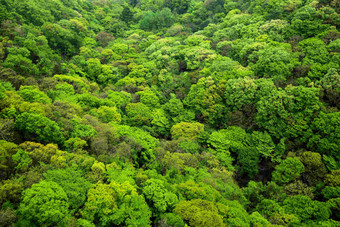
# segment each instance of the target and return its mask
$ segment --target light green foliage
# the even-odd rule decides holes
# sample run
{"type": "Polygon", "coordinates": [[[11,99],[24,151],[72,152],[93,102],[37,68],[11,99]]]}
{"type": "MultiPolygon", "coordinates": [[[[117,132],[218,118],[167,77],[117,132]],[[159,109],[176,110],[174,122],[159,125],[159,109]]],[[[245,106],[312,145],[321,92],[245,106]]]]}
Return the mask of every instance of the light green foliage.
{"type": "Polygon", "coordinates": [[[270,224],[270,222],[266,219],[259,213],[257,212],[253,212],[249,217],[251,224],[255,226],[266,226],[270,224]]]}
{"type": "Polygon", "coordinates": [[[199,133],[200,133],[204,131],[204,125],[198,122],[194,123],[193,123],[182,122],[175,125],[171,128],[171,132],[172,136],[174,139],[178,139],[180,138],[186,140],[196,140],[199,133]]]}
{"type": "Polygon", "coordinates": [[[18,152],[12,156],[13,161],[17,164],[15,168],[16,169],[22,171],[27,171],[31,164],[32,164],[32,160],[29,156],[28,152],[22,150],[18,150],[18,152]]]}
{"type": "Polygon", "coordinates": [[[34,164],[41,162],[43,162],[46,164],[50,163],[52,156],[56,155],[56,154],[60,153],[57,146],[53,144],[48,144],[45,146],[39,143],[31,142],[26,141],[26,142],[19,145],[19,148],[27,152],[32,159],[34,164]]]}
{"type": "Polygon", "coordinates": [[[220,204],[218,204],[219,212],[227,216],[226,224],[232,226],[247,226],[250,224],[249,221],[250,220],[246,210],[244,208],[238,201],[232,201],[226,200],[228,201],[224,201],[224,205],[220,204]],[[223,208],[223,210],[219,210],[222,208],[223,208]],[[227,207],[224,206],[226,205],[227,207]]]}
{"type": "Polygon", "coordinates": [[[246,137],[246,133],[243,129],[239,127],[231,126],[232,127],[215,132],[212,133],[208,141],[208,143],[216,149],[216,151],[228,151],[229,149],[234,152],[236,152],[244,146],[243,142],[245,141],[246,137]]]}
{"type": "Polygon", "coordinates": [[[87,62],[87,73],[89,77],[90,80],[97,80],[98,76],[102,73],[102,66],[99,59],[94,58],[90,58],[87,62]]]}
{"type": "Polygon", "coordinates": [[[104,179],[104,175],[106,172],[106,168],[105,164],[101,162],[95,161],[91,167],[91,171],[88,172],[86,176],[88,180],[89,180],[93,183],[94,183],[105,180],[104,179]]]}
{"type": "Polygon", "coordinates": [[[106,166],[108,179],[110,182],[115,181],[118,183],[123,183],[127,181],[132,185],[136,185],[134,178],[135,178],[136,173],[136,169],[131,165],[127,164],[123,166],[118,165],[118,164],[114,162],[106,166]]]}
{"type": "Polygon", "coordinates": [[[303,2],[303,1],[299,0],[295,1],[287,0],[281,1],[273,0],[269,0],[266,5],[265,3],[264,5],[265,1],[257,0],[258,1],[253,1],[250,5],[249,9],[251,9],[252,10],[254,14],[259,14],[264,16],[269,19],[274,19],[278,17],[282,17],[287,14],[287,12],[293,11],[295,10],[297,6],[301,6],[303,2]]]}
{"type": "Polygon", "coordinates": [[[39,142],[61,143],[64,139],[59,127],[57,123],[40,114],[29,113],[25,112],[25,113],[19,115],[15,122],[16,128],[20,130],[24,134],[25,138],[35,140],[39,142]]]}
{"type": "Polygon", "coordinates": [[[186,168],[188,167],[197,168],[199,164],[199,161],[197,157],[189,153],[170,153],[168,150],[161,161],[162,165],[163,168],[167,170],[172,169],[172,168],[182,172],[186,168]]]}
{"type": "Polygon", "coordinates": [[[288,183],[295,179],[299,178],[301,173],[304,172],[304,166],[299,159],[295,158],[288,157],[287,159],[283,160],[280,164],[275,167],[275,171],[272,174],[273,181],[279,184],[283,184],[288,183]]]}
{"type": "Polygon", "coordinates": [[[225,86],[225,103],[229,110],[233,111],[242,109],[248,105],[251,104],[257,103],[262,96],[270,95],[273,90],[276,90],[276,87],[271,79],[259,79],[255,80],[248,77],[244,77],[244,78],[228,80],[225,86]]]}
{"type": "Polygon", "coordinates": [[[211,77],[210,77],[200,79],[196,85],[192,85],[188,94],[182,102],[191,109],[195,111],[196,114],[200,114],[204,118],[210,123],[213,124],[218,121],[223,119],[223,113],[224,107],[222,104],[222,99],[224,91],[224,84],[220,83],[216,85],[211,77]]]}
{"type": "Polygon", "coordinates": [[[153,119],[151,123],[155,131],[160,135],[165,135],[165,136],[169,135],[170,127],[170,123],[166,115],[165,111],[164,111],[161,109],[157,109],[153,111],[152,116],[153,114],[153,119]]]}
{"type": "Polygon", "coordinates": [[[85,219],[80,218],[80,219],[77,220],[77,226],[86,227],[94,227],[97,226],[92,223],[92,222],[85,219]]]}
{"type": "Polygon", "coordinates": [[[250,64],[251,68],[256,75],[267,78],[270,77],[277,80],[286,80],[292,73],[293,68],[299,65],[299,61],[298,60],[297,55],[288,51],[281,47],[266,46],[262,49],[251,54],[249,58],[253,61],[255,60],[257,64],[250,64]]]}
{"type": "Polygon", "coordinates": [[[168,211],[172,210],[178,202],[178,198],[177,198],[176,194],[175,194],[168,190],[166,188],[163,181],[156,179],[151,179],[146,181],[143,185],[142,192],[148,202],[150,206],[151,207],[155,209],[155,213],[158,214],[166,212],[164,211],[168,211]]]}
{"type": "Polygon", "coordinates": [[[150,90],[146,90],[138,92],[135,94],[140,96],[140,102],[151,108],[159,108],[160,104],[159,103],[159,99],[156,95],[155,93],[150,90]]]}
{"type": "Polygon", "coordinates": [[[338,226],[340,218],[340,172],[340,114],[340,77],[339,0],[130,0],[122,1],[100,0],[1,0],[0,13],[0,226],[139,226],[143,227],[232,226],[248,227],[273,226],[338,226]]]}
{"type": "Polygon", "coordinates": [[[300,222],[299,218],[293,214],[291,214],[287,213],[283,207],[282,207],[275,201],[267,199],[265,199],[261,201],[261,202],[256,208],[256,210],[266,218],[273,224],[282,225],[299,224],[300,222]]]}
{"type": "Polygon", "coordinates": [[[331,212],[328,205],[325,203],[311,200],[308,196],[297,195],[286,199],[283,204],[284,204],[284,208],[286,212],[291,213],[299,217],[299,218],[302,222],[307,220],[313,217],[319,220],[326,220],[330,217],[331,212]]]}
{"type": "Polygon", "coordinates": [[[179,143],[178,144],[178,148],[179,148],[187,153],[195,154],[199,153],[200,148],[201,150],[201,145],[200,147],[199,143],[192,141],[183,141],[179,143]]]}
{"type": "Polygon", "coordinates": [[[217,54],[212,50],[211,51],[209,43],[206,43],[206,45],[190,47],[176,50],[180,52],[178,54],[179,56],[177,57],[181,57],[185,59],[185,68],[183,69],[190,70],[194,70],[206,65],[207,65],[208,62],[211,62],[217,58],[217,54]]]}
{"type": "Polygon", "coordinates": [[[303,40],[299,43],[305,56],[303,60],[303,65],[308,65],[311,69],[308,75],[311,79],[317,79],[322,78],[327,71],[331,68],[335,68],[339,67],[339,64],[331,62],[330,61],[330,57],[331,57],[327,49],[326,45],[322,40],[315,38],[311,38],[303,40]]]}
{"type": "Polygon", "coordinates": [[[194,121],[195,116],[194,112],[190,111],[184,109],[183,104],[179,98],[178,100],[174,94],[171,94],[170,96],[170,100],[162,106],[162,107],[166,113],[170,116],[171,120],[175,123],[186,122],[190,122],[194,121]]]}
{"type": "Polygon", "coordinates": [[[69,168],[68,169],[48,170],[44,175],[46,181],[50,182],[54,182],[58,184],[64,191],[67,195],[69,203],[71,209],[75,209],[76,210],[85,203],[87,191],[92,185],[84,178],[82,173],[73,169],[69,168]]]}
{"type": "Polygon", "coordinates": [[[231,79],[227,81],[225,91],[225,95],[226,105],[230,111],[238,110],[249,104],[254,103],[256,99],[256,91],[258,86],[255,82],[255,80],[248,77],[244,77],[246,78],[236,79],[231,79]]]}
{"type": "Polygon", "coordinates": [[[87,142],[79,138],[71,138],[67,140],[66,140],[64,144],[66,149],[69,151],[74,152],[81,152],[86,146],[87,148],[87,142]]]}
{"type": "Polygon", "coordinates": [[[340,160],[338,149],[339,151],[340,131],[340,112],[329,113],[325,113],[321,112],[318,118],[315,119],[312,124],[313,134],[309,141],[308,146],[312,148],[316,148],[318,152],[328,155],[333,156],[340,160]]]}
{"type": "Polygon", "coordinates": [[[132,99],[131,94],[123,91],[118,92],[116,91],[109,91],[108,94],[107,99],[115,103],[116,103],[117,108],[120,108],[127,105],[127,104],[131,102],[132,99]]]}
{"type": "Polygon", "coordinates": [[[213,61],[213,62],[206,72],[204,71],[205,74],[211,74],[212,78],[216,80],[221,80],[225,79],[226,80],[236,78],[242,78],[244,77],[253,75],[253,72],[247,68],[244,67],[240,65],[237,61],[233,61],[231,58],[225,57],[220,57],[220,55],[217,59],[213,61]]]}
{"type": "Polygon", "coordinates": [[[34,86],[21,86],[19,91],[18,92],[18,93],[25,101],[30,102],[37,102],[45,104],[50,103],[51,103],[51,101],[49,97],[43,92],[38,89],[33,87],[34,86]]]}
{"type": "Polygon", "coordinates": [[[200,199],[207,200],[213,202],[218,202],[221,197],[220,193],[215,189],[211,186],[203,183],[199,183],[199,184],[191,180],[187,181],[187,182],[177,185],[177,189],[182,195],[187,200],[200,199]]]}
{"type": "Polygon", "coordinates": [[[36,222],[40,225],[46,224],[51,225],[63,222],[68,214],[68,209],[69,205],[67,195],[63,189],[57,183],[53,182],[42,181],[42,182],[33,185],[32,188],[28,189],[23,193],[22,202],[20,203],[19,212],[21,218],[32,221],[32,222],[36,222]]]}
{"type": "Polygon", "coordinates": [[[131,145],[135,146],[133,150],[130,158],[137,164],[140,166],[147,165],[155,159],[155,155],[153,149],[157,147],[159,143],[158,139],[157,139],[153,137],[147,132],[139,128],[124,126],[115,125],[115,126],[116,131],[118,139],[120,137],[126,137],[127,140],[131,139],[130,140],[131,145]]]}
{"type": "Polygon", "coordinates": [[[75,92],[74,88],[71,84],[65,83],[58,83],[55,87],[55,89],[51,91],[48,91],[48,93],[49,97],[53,100],[64,100],[75,101],[75,97],[74,96],[75,92]]]}
{"type": "Polygon", "coordinates": [[[266,21],[264,24],[259,27],[259,31],[263,34],[263,33],[268,35],[269,37],[275,41],[283,42],[284,38],[282,35],[283,30],[288,26],[288,22],[284,20],[280,19],[277,19],[275,20],[266,21]]]}
{"type": "Polygon", "coordinates": [[[89,87],[90,82],[83,78],[82,78],[77,75],[55,75],[52,77],[56,79],[59,81],[66,82],[70,84],[74,87],[75,92],[83,92],[89,90],[90,85],[89,87]]]}
{"type": "Polygon", "coordinates": [[[157,139],[153,137],[147,132],[141,129],[134,127],[125,126],[121,126],[115,125],[116,132],[118,137],[124,136],[133,138],[136,141],[145,149],[153,149],[158,146],[159,142],[158,139],[157,139]]]}
{"type": "Polygon", "coordinates": [[[151,213],[143,197],[139,195],[134,187],[127,182],[121,184],[113,181],[109,184],[98,183],[88,191],[87,198],[88,198],[82,211],[83,218],[102,226],[120,225],[122,224],[127,225],[150,226],[150,221],[151,213]]]}
{"type": "Polygon", "coordinates": [[[129,103],[126,107],[126,117],[125,119],[126,123],[132,126],[137,126],[150,125],[152,120],[152,113],[149,107],[144,104],[139,102],[140,103],[129,103]]]}
{"type": "Polygon", "coordinates": [[[28,58],[30,54],[30,52],[28,49],[24,48],[11,47],[6,50],[10,53],[6,59],[3,63],[4,67],[10,68],[14,70],[20,74],[24,76],[33,76],[37,74],[38,70],[37,66],[33,64],[31,60],[28,58]]]}
{"type": "Polygon", "coordinates": [[[181,227],[185,227],[185,224],[181,217],[179,215],[172,213],[164,213],[166,214],[162,215],[162,219],[166,221],[164,222],[169,226],[181,227]]]}
{"type": "Polygon", "coordinates": [[[76,95],[76,97],[77,103],[83,107],[88,108],[96,108],[100,107],[103,101],[97,97],[88,93],[84,93],[82,94],[76,95]]]}
{"type": "Polygon", "coordinates": [[[262,97],[258,103],[256,104],[258,112],[256,118],[257,124],[270,132],[274,137],[278,138],[287,137],[297,138],[305,142],[310,135],[309,125],[312,121],[316,112],[320,110],[321,103],[317,96],[319,90],[315,88],[308,88],[301,86],[287,86],[284,91],[282,90],[273,91],[270,95],[262,97]]]}
{"type": "Polygon", "coordinates": [[[97,116],[103,123],[108,123],[110,122],[119,124],[121,121],[121,117],[120,112],[119,114],[116,107],[114,107],[102,106],[95,110],[92,110],[93,115],[97,116]]]}
{"type": "Polygon", "coordinates": [[[72,119],[73,129],[71,135],[74,138],[80,138],[84,140],[88,140],[91,138],[96,136],[97,134],[97,132],[92,126],[80,123],[78,119],[72,119]]]}
{"type": "Polygon", "coordinates": [[[230,170],[233,170],[234,168],[232,164],[233,159],[230,154],[231,150],[233,152],[238,152],[244,149],[244,144],[243,144],[246,138],[246,132],[242,129],[238,127],[232,126],[227,129],[223,129],[212,133],[207,141],[213,149],[210,150],[210,152],[214,153],[219,161],[221,161],[221,164],[226,167],[230,170]]]}
{"type": "Polygon", "coordinates": [[[280,153],[280,150],[275,148],[275,145],[272,139],[268,133],[264,132],[264,133],[259,131],[255,131],[248,137],[247,142],[250,146],[255,147],[255,148],[260,155],[265,158],[269,158],[273,161],[278,161],[281,159],[282,153],[280,153]]]}
{"type": "Polygon", "coordinates": [[[183,218],[183,220],[187,221],[190,226],[196,226],[201,227],[206,226],[219,227],[226,226],[223,222],[223,218],[219,213],[219,211],[217,207],[211,202],[206,200],[196,199],[195,200],[187,201],[182,201],[178,204],[174,210],[175,212],[183,218]]]}

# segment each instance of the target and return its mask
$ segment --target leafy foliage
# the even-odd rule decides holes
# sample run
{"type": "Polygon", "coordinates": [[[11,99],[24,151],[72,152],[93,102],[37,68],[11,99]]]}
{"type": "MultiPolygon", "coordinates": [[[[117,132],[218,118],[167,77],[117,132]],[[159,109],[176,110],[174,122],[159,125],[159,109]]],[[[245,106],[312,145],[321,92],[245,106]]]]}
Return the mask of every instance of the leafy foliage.
{"type": "Polygon", "coordinates": [[[0,226],[279,226],[339,226],[340,108],[340,63],[339,1],[265,0],[168,0],[129,0],[125,1],[91,0],[2,0],[0,4],[0,226]]]}

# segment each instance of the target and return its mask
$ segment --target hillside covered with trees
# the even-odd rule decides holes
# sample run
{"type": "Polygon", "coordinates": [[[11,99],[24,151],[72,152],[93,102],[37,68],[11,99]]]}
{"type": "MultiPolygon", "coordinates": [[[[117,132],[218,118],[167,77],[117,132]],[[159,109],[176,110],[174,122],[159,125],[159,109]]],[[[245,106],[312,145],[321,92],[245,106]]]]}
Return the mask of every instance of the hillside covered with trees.
{"type": "Polygon", "coordinates": [[[246,227],[275,226],[340,226],[340,18],[340,0],[91,0],[0,0],[0,226],[71,226],[92,227],[97,226],[214,227],[233,226],[246,227]]]}

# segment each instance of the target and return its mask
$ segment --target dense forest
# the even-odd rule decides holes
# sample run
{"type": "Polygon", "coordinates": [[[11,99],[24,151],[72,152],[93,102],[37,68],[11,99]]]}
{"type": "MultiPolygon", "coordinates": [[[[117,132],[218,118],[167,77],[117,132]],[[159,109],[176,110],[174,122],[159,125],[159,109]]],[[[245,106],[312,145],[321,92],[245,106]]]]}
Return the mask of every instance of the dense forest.
{"type": "Polygon", "coordinates": [[[244,227],[277,226],[340,226],[340,0],[0,0],[0,226],[77,226],[85,227],[104,226],[211,227],[234,226],[244,227]]]}

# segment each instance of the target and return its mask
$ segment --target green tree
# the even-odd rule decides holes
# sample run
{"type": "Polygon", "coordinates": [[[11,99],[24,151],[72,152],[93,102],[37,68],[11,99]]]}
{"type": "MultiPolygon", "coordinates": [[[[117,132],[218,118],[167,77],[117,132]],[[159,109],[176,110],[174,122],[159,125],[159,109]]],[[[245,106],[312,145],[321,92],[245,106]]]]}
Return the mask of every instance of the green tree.
{"type": "Polygon", "coordinates": [[[210,76],[206,78],[201,78],[196,84],[192,85],[188,94],[182,102],[191,109],[195,111],[196,114],[200,114],[206,121],[212,124],[216,123],[224,120],[223,117],[224,106],[222,104],[223,97],[224,91],[224,84],[216,84],[210,76]]]}
{"type": "Polygon", "coordinates": [[[156,94],[152,91],[148,89],[146,89],[146,90],[138,92],[135,94],[140,96],[140,102],[151,108],[159,108],[160,106],[159,99],[156,94]]]}
{"type": "Polygon", "coordinates": [[[32,139],[38,141],[38,142],[55,143],[59,144],[63,142],[64,138],[57,123],[40,114],[29,113],[25,112],[25,113],[19,115],[15,122],[16,128],[23,133],[25,138],[29,140],[32,139]]]}
{"type": "Polygon", "coordinates": [[[0,175],[1,177],[1,179],[6,178],[7,178],[7,174],[10,174],[15,165],[15,163],[13,163],[12,155],[16,154],[18,150],[18,146],[15,144],[4,140],[0,140],[0,169],[2,174],[0,175]]]}
{"type": "Polygon", "coordinates": [[[256,64],[250,64],[250,66],[256,75],[263,77],[270,78],[277,80],[281,80],[285,81],[289,77],[292,75],[292,71],[295,67],[299,66],[298,56],[295,54],[288,51],[281,47],[264,46],[264,48],[252,53],[249,57],[251,61],[256,61],[256,64]]]}
{"type": "Polygon", "coordinates": [[[303,152],[299,158],[305,167],[304,172],[302,175],[303,179],[310,185],[316,185],[320,182],[322,182],[327,172],[326,166],[324,164],[322,160],[322,158],[320,154],[315,152],[311,152],[307,151],[308,152],[303,152]]]}
{"type": "Polygon", "coordinates": [[[32,63],[32,60],[29,59],[30,51],[25,48],[22,48],[12,47],[8,49],[9,54],[3,64],[4,67],[10,68],[17,72],[19,74],[25,76],[33,76],[38,74],[38,70],[37,66],[32,63]]]}
{"type": "Polygon", "coordinates": [[[149,107],[142,103],[128,103],[126,107],[126,117],[125,119],[126,123],[132,126],[137,126],[150,125],[152,120],[152,113],[149,107]]]}
{"type": "Polygon", "coordinates": [[[166,115],[165,111],[162,110],[164,109],[157,109],[153,111],[153,119],[151,123],[153,127],[154,130],[160,135],[168,136],[170,134],[170,130],[171,126],[169,121],[166,115]]]}
{"type": "Polygon", "coordinates": [[[50,170],[43,174],[47,182],[54,182],[58,184],[64,191],[67,195],[69,203],[71,209],[76,210],[85,203],[86,199],[87,190],[91,187],[91,184],[84,178],[82,173],[73,169],[70,168],[66,169],[50,170]]]}
{"type": "Polygon", "coordinates": [[[175,139],[179,139],[179,138],[187,140],[196,140],[199,133],[203,132],[204,130],[204,125],[200,123],[192,123],[182,122],[175,125],[171,128],[171,133],[173,138],[175,139]]]}
{"type": "Polygon", "coordinates": [[[16,167],[14,168],[16,169],[23,172],[27,171],[31,164],[32,164],[32,160],[29,156],[28,152],[22,150],[18,150],[18,152],[16,154],[12,155],[12,158],[15,163],[17,163],[16,167]]]}
{"type": "Polygon", "coordinates": [[[102,106],[95,110],[90,111],[95,115],[93,116],[97,116],[103,123],[107,123],[111,122],[119,124],[121,121],[121,115],[118,111],[116,107],[114,107],[102,106]]]}
{"type": "Polygon", "coordinates": [[[21,86],[18,92],[18,93],[25,101],[30,102],[37,102],[45,104],[51,103],[51,99],[43,92],[38,89],[33,87],[34,86],[21,86]]]}
{"type": "Polygon", "coordinates": [[[325,203],[311,200],[309,197],[300,195],[296,195],[298,196],[293,196],[288,198],[283,202],[285,211],[288,213],[291,213],[299,217],[302,222],[304,222],[310,219],[314,218],[320,220],[326,220],[330,217],[331,213],[329,206],[325,203]]]}
{"type": "Polygon", "coordinates": [[[21,219],[28,220],[32,222],[40,225],[44,225],[51,226],[60,223],[64,221],[68,214],[68,209],[69,205],[67,195],[61,187],[57,183],[53,182],[42,181],[41,183],[35,184],[29,189],[25,190],[18,211],[21,219]]]}
{"type": "Polygon", "coordinates": [[[172,1],[168,1],[170,2],[168,3],[172,11],[177,13],[180,14],[186,13],[186,12],[188,9],[190,5],[191,1],[192,0],[170,0],[172,1]]]}
{"type": "Polygon", "coordinates": [[[339,151],[338,153],[340,137],[338,132],[340,129],[340,112],[327,113],[321,112],[318,118],[315,118],[313,122],[312,121],[312,126],[313,134],[308,143],[308,147],[315,149],[320,153],[328,155],[333,156],[338,160],[340,160],[339,151]]]}
{"type": "Polygon", "coordinates": [[[301,173],[304,172],[304,166],[299,159],[295,158],[288,157],[287,159],[283,160],[280,164],[275,167],[275,171],[272,174],[273,181],[279,184],[283,184],[288,183],[295,179],[299,178],[301,173]]]}
{"type": "Polygon", "coordinates": [[[124,6],[124,8],[120,16],[120,19],[128,24],[129,24],[129,23],[133,18],[133,13],[130,8],[129,6],[124,6]]]}
{"type": "Polygon", "coordinates": [[[319,111],[322,104],[321,103],[318,97],[319,90],[313,87],[309,88],[301,86],[288,86],[283,90],[273,91],[270,95],[262,97],[258,103],[256,104],[258,112],[256,116],[256,122],[259,126],[264,128],[272,135],[277,138],[293,138],[301,142],[305,142],[311,134],[310,125],[314,118],[315,114],[319,111]]]}
{"type": "Polygon", "coordinates": [[[223,218],[219,213],[219,211],[217,207],[211,202],[206,200],[196,199],[195,200],[187,201],[184,200],[179,203],[174,210],[175,214],[176,213],[183,218],[183,220],[187,221],[190,226],[197,226],[202,227],[204,226],[221,227],[226,225],[223,222],[223,218]]]}
{"type": "Polygon", "coordinates": [[[192,180],[189,180],[189,181],[176,185],[177,190],[183,195],[185,199],[189,201],[189,200],[198,199],[207,200],[212,202],[216,202],[220,200],[221,199],[221,195],[216,189],[209,185],[202,183],[197,183],[192,180]]]}
{"type": "Polygon", "coordinates": [[[149,204],[155,211],[154,212],[157,216],[167,211],[171,211],[175,206],[178,202],[178,199],[176,195],[170,191],[166,189],[166,188],[163,181],[156,179],[148,179],[143,185],[142,192],[149,204]]]}
{"type": "Polygon", "coordinates": [[[113,181],[109,184],[98,183],[88,191],[87,200],[81,213],[83,217],[97,225],[105,226],[118,225],[126,225],[151,226],[151,220],[150,222],[151,213],[147,204],[142,196],[138,195],[137,191],[128,181],[121,184],[113,181]]]}

